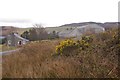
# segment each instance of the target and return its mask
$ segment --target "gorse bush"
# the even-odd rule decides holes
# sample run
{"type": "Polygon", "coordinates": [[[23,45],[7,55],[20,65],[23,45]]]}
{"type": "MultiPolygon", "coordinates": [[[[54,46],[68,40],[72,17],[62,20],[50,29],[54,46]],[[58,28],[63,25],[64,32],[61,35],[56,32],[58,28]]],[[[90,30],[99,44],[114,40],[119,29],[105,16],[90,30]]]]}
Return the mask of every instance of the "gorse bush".
{"type": "Polygon", "coordinates": [[[83,50],[89,47],[90,46],[90,42],[92,42],[92,37],[88,36],[83,36],[81,40],[77,40],[77,41],[69,39],[59,42],[61,43],[57,46],[56,47],[56,52],[57,54],[66,55],[67,54],[68,55],[73,51],[77,49],[82,50],[83,50]]]}
{"type": "Polygon", "coordinates": [[[75,48],[76,44],[73,40],[67,39],[69,40],[61,41],[60,43],[57,47],[56,45],[56,52],[57,54],[61,54],[61,56],[63,52],[66,48],[70,48],[71,47],[72,49],[73,45],[75,48]]]}
{"type": "Polygon", "coordinates": [[[111,48],[111,51],[116,52],[115,54],[118,53],[119,50],[117,49],[120,49],[120,45],[119,47],[120,43],[120,40],[119,36],[117,32],[113,33],[112,34],[111,39],[105,41],[105,45],[106,44],[104,48],[107,48],[105,49],[109,52],[111,48]]]}
{"type": "Polygon", "coordinates": [[[83,36],[82,39],[83,40],[87,42],[92,42],[93,40],[93,36],[92,35],[90,36],[83,36]]]}

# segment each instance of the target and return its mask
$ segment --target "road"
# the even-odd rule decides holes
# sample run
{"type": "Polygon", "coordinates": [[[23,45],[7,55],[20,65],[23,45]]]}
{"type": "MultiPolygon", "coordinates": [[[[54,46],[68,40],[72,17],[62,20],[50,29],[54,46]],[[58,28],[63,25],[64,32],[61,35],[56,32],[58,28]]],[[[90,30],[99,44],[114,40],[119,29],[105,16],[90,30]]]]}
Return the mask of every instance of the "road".
{"type": "Polygon", "coordinates": [[[15,49],[17,50],[12,50],[1,52],[0,51],[0,55],[5,55],[15,52],[21,50],[19,49],[15,49]]]}

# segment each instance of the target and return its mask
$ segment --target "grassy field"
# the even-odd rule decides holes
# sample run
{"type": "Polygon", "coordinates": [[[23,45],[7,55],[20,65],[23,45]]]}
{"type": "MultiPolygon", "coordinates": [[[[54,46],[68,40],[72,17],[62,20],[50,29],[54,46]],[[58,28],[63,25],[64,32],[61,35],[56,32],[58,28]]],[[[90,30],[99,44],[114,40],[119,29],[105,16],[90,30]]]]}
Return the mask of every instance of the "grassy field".
{"type": "Polygon", "coordinates": [[[2,45],[0,45],[0,51],[2,51],[2,45]]]}
{"type": "Polygon", "coordinates": [[[17,48],[18,47],[13,47],[4,45],[0,45],[0,52],[5,51],[13,50],[17,48]]]}
{"type": "MultiPolygon", "coordinates": [[[[70,29],[71,27],[69,26],[67,27],[47,27],[44,29],[48,32],[52,32],[51,33],[54,31],[59,31],[57,32],[62,31],[68,29],[66,28],[70,29]]],[[[25,31],[30,31],[28,30],[32,28],[19,28],[15,30],[20,34],[21,34],[25,31]]],[[[74,27],[72,27],[72,29],[76,28],[74,27]]]]}
{"type": "Polygon", "coordinates": [[[3,57],[3,61],[2,68],[3,66],[2,72],[3,78],[117,78],[118,76],[118,69],[117,60],[118,56],[117,51],[120,47],[118,42],[117,35],[117,30],[112,30],[114,31],[110,31],[96,35],[94,35],[93,42],[90,43],[90,47],[84,50],[78,50],[80,49],[72,50],[68,49],[66,53],[70,53],[69,52],[73,55],[72,56],[68,56],[60,55],[56,54],[55,50],[57,45],[59,45],[59,43],[63,40],[54,40],[38,41],[32,42],[22,47],[22,50],[16,53],[9,55],[4,55],[3,57]]]}
{"type": "MultiPolygon", "coordinates": [[[[0,79],[2,79],[2,55],[0,55],[0,79]]],[[[2,51],[2,45],[0,45],[0,51],[2,51]]]]}
{"type": "Polygon", "coordinates": [[[2,55],[0,55],[0,79],[2,79],[2,55]]]}
{"type": "MultiPolygon", "coordinates": [[[[46,26],[45,30],[52,33],[54,31],[59,31],[57,32],[62,31],[68,28],[70,29],[71,27],[47,27],[46,26]]],[[[28,31],[32,28],[16,28],[15,31],[19,33],[18,34],[22,35],[21,34],[25,31],[28,31]]],[[[74,27],[72,27],[72,28],[76,28],[74,27]]]]}
{"type": "MultiPolygon", "coordinates": [[[[68,27],[48,27],[44,29],[47,29],[45,30],[49,32],[58,31],[58,32],[61,31],[68,29],[66,28],[70,29],[71,27],[70,26],[68,27]]],[[[74,27],[72,27],[72,29],[76,28],[74,27]]]]}
{"type": "MultiPolygon", "coordinates": [[[[11,27],[7,27],[6,25],[5,30],[3,27],[2,31],[2,35],[5,35],[3,36],[8,35],[12,32],[17,32],[20,36],[23,32],[28,31],[33,27],[27,28],[21,28],[11,27]]],[[[57,32],[64,30],[68,28],[70,29],[72,27],[68,26],[69,27],[65,26],[67,27],[46,27],[45,30],[52,33],[54,31],[59,31],[57,32]]],[[[73,26],[72,28],[74,28],[73,26]]]]}
{"type": "Polygon", "coordinates": [[[29,31],[30,28],[18,28],[16,31],[20,34],[21,34],[25,31],[29,31]]]}

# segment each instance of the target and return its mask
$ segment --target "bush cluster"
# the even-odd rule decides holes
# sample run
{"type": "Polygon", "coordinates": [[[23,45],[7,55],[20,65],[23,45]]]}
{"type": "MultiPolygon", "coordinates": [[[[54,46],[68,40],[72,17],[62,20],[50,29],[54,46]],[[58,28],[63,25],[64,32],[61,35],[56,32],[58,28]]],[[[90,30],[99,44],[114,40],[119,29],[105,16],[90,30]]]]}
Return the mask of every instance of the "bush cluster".
{"type": "Polygon", "coordinates": [[[89,47],[90,46],[90,42],[92,42],[92,37],[88,36],[84,36],[80,39],[82,40],[77,40],[77,41],[70,39],[65,40],[60,42],[60,44],[56,46],[56,53],[58,54],[62,54],[60,55],[64,54],[67,54],[69,51],[69,54],[74,50],[78,49],[83,50],[89,47]]]}

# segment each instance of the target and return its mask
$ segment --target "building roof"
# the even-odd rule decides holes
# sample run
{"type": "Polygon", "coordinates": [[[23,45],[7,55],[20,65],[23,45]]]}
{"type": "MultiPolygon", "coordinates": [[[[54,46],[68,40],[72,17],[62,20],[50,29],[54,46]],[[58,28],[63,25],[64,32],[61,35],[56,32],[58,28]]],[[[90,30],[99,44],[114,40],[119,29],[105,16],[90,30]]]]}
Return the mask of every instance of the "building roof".
{"type": "MultiPolygon", "coordinates": [[[[29,40],[22,37],[18,34],[17,33],[13,33],[14,36],[25,41],[29,41],[29,40]]],[[[10,36],[9,34],[8,36],[10,36]]]]}

